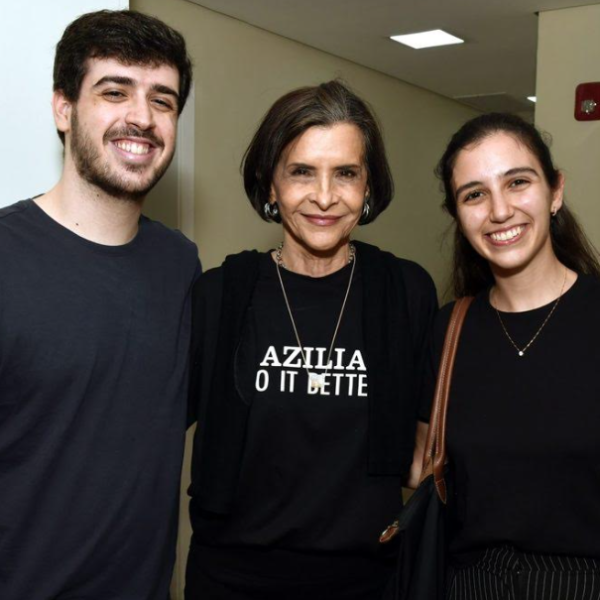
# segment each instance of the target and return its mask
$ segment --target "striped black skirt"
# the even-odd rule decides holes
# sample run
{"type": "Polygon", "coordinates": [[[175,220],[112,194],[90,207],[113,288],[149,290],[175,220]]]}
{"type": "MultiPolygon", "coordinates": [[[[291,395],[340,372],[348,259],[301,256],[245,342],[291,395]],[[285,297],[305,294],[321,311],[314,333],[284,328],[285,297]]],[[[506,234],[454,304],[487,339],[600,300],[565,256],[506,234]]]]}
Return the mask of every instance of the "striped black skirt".
{"type": "Polygon", "coordinates": [[[473,565],[455,570],[451,573],[448,600],[600,600],[600,560],[564,556],[531,554],[520,552],[511,547],[489,548],[480,560],[473,565]]]}

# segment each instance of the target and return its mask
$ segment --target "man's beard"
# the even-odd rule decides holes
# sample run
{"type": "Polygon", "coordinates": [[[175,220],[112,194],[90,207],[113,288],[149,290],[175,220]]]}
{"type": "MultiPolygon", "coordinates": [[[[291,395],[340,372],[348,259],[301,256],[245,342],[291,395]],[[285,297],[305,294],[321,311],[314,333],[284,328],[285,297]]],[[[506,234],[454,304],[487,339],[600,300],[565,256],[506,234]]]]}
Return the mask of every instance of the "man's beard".
{"type": "MultiPolygon", "coordinates": [[[[88,134],[81,129],[75,109],[72,116],[72,128],[70,144],[71,155],[78,173],[84,180],[100,189],[112,197],[128,201],[141,202],[164,174],[171,162],[174,152],[157,170],[156,168],[148,180],[130,180],[116,172],[116,168],[111,166],[107,159],[103,164],[99,151],[94,145],[88,134]]],[[[151,132],[141,130],[133,126],[111,129],[104,134],[102,143],[107,144],[109,140],[123,137],[145,139],[153,143],[157,147],[162,147],[163,143],[151,132]]],[[[128,164],[123,166],[130,174],[141,173],[149,169],[144,165],[128,164]]]]}

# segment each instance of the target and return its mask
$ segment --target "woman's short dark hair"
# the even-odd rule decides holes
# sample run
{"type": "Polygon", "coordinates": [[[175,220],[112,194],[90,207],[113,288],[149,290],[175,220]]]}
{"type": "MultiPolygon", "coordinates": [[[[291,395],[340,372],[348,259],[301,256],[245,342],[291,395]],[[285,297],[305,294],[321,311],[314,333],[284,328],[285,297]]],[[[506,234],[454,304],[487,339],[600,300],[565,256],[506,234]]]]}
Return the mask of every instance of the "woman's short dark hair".
{"type": "MultiPolygon", "coordinates": [[[[290,92],[277,100],[264,117],[243,157],[242,164],[245,191],[254,209],[265,220],[271,220],[264,214],[264,206],[269,200],[273,175],[285,148],[311,127],[329,127],[339,123],[348,123],[356,125],[362,133],[364,145],[364,157],[367,171],[370,211],[367,218],[361,219],[360,224],[372,222],[389,204],[393,196],[394,186],[379,125],[369,106],[338,79],[313,87],[303,87],[290,92]]],[[[273,219],[280,223],[280,216],[273,219]]]]}
{"type": "MultiPolygon", "coordinates": [[[[443,208],[454,218],[454,247],[451,285],[455,296],[473,295],[493,284],[494,280],[491,269],[487,261],[476,252],[461,231],[457,219],[457,209],[452,180],[455,163],[460,152],[467,147],[477,144],[495,133],[506,133],[525,146],[538,160],[542,168],[543,174],[551,189],[555,190],[560,182],[560,173],[553,162],[549,146],[544,137],[534,126],[516,115],[507,113],[489,113],[474,118],[463,125],[452,137],[436,169],[436,174],[441,181],[444,197],[443,208]]],[[[600,277],[600,265],[598,261],[598,253],[585,234],[574,215],[564,203],[551,222],[550,234],[554,251],[559,261],[578,273],[590,274],[600,277]]]]}
{"type": "MultiPolygon", "coordinates": [[[[109,10],[102,10],[82,15],[67,26],[60,41],[57,45],[54,64],[54,79],[53,90],[62,92],[69,101],[76,102],[79,98],[82,82],[87,72],[89,59],[114,59],[126,65],[150,65],[154,66],[169,65],[177,69],[179,73],[179,114],[183,110],[191,87],[192,77],[192,67],[184,39],[179,33],[158,19],[132,10],[113,11],[109,10]]],[[[64,144],[64,134],[59,133],[64,144]]]]}

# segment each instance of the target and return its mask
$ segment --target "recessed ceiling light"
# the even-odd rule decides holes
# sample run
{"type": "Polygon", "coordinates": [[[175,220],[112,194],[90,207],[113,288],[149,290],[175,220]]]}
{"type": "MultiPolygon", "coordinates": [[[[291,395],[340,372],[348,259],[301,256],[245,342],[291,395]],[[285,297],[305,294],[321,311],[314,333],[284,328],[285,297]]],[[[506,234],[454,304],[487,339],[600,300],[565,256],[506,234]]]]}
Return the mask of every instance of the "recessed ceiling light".
{"type": "Polygon", "coordinates": [[[534,103],[536,103],[537,99],[536,96],[530,96],[526,98],[528,99],[528,100],[534,103]]]}
{"type": "Polygon", "coordinates": [[[465,41],[442,30],[438,29],[437,30],[427,31],[418,33],[403,35],[391,36],[391,39],[395,41],[411,47],[417,49],[439,46],[464,43],[465,41]]]}

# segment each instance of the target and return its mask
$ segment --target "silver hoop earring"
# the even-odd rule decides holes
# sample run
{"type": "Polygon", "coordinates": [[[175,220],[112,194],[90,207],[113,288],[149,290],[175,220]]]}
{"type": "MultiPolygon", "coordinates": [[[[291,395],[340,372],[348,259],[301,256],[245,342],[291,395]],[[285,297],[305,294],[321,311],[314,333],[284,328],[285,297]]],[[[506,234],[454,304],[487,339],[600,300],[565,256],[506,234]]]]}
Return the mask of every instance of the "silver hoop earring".
{"type": "Polygon", "coordinates": [[[366,196],[364,201],[360,222],[363,223],[367,221],[371,211],[371,208],[369,203],[370,197],[366,196]]]}
{"type": "Polygon", "coordinates": [[[263,209],[264,214],[268,221],[274,221],[279,215],[279,211],[276,201],[275,203],[265,202],[263,209]]]}

